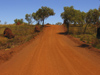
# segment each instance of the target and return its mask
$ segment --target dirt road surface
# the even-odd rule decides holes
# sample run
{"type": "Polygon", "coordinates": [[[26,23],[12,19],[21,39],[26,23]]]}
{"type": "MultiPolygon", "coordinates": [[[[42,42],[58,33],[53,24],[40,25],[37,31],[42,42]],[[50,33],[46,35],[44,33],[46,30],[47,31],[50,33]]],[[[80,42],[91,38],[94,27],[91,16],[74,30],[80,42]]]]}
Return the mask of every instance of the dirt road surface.
{"type": "Polygon", "coordinates": [[[42,33],[35,38],[35,40],[31,41],[29,44],[22,48],[22,50],[16,54],[8,61],[0,65],[0,75],[100,75],[100,57],[97,52],[94,52],[85,48],[79,47],[79,45],[75,43],[69,38],[65,35],[64,36],[64,31],[62,26],[52,25],[53,26],[49,26],[45,27],[45,28],[42,33]]]}

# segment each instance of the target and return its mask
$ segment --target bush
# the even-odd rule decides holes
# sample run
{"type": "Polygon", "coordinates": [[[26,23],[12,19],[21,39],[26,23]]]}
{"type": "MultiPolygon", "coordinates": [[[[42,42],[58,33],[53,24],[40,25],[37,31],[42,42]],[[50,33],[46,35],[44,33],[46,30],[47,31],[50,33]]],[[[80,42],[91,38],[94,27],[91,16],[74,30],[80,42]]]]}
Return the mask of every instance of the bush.
{"type": "Polygon", "coordinates": [[[92,46],[96,47],[99,43],[100,45],[100,40],[96,38],[92,40],[92,46]]]}
{"type": "Polygon", "coordinates": [[[82,27],[69,27],[69,34],[78,35],[83,33],[83,31],[82,27]]]}
{"type": "MultiPolygon", "coordinates": [[[[97,32],[96,26],[92,25],[88,26],[87,27],[86,33],[84,35],[83,33],[85,26],[84,24],[83,27],[81,27],[77,26],[79,25],[75,26],[71,24],[69,28],[69,34],[70,34],[75,37],[78,38],[80,38],[80,40],[85,42],[93,46],[93,47],[100,48],[100,40],[96,38],[97,32]]],[[[65,24],[64,26],[66,26],[65,24]]]]}

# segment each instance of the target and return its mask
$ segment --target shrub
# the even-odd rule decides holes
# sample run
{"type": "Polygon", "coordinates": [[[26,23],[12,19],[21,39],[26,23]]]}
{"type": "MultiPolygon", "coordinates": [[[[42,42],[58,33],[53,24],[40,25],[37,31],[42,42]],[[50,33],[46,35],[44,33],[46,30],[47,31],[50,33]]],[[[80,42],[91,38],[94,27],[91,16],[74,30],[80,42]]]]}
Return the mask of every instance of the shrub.
{"type": "Polygon", "coordinates": [[[92,40],[92,46],[96,47],[99,43],[100,45],[100,40],[96,38],[92,40]]]}

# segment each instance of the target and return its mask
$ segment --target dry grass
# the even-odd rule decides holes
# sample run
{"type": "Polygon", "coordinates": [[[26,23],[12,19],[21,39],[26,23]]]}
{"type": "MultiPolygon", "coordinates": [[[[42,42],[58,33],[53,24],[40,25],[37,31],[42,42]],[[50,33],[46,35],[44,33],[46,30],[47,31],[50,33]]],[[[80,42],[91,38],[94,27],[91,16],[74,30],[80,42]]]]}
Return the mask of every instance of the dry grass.
{"type": "MultiPolygon", "coordinates": [[[[38,34],[39,33],[35,33],[34,31],[35,25],[18,25],[20,26],[12,25],[0,25],[0,49],[10,48],[16,46],[14,45],[18,45],[26,42],[27,41],[28,41],[38,34]],[[15,36],[15,38],[11,39],[7,39],[7,38],[3,36],[3,31],[4,33],[5,28],[8,28],[6,27],[10,28],[15,36]]],[[[41,28],[42,31],[42,26],[40,26],[41,28]]]]}
{"type": "Polygon", "coordinates": [[[83,27],[76,26],[72,26],[72,24],[69,28],[69,34],[77,38],[80,38],[80,40],[86,42],[86,43],[91,45],[95,47],[100,49],[100,40],[96,38],[96,32],[97,30],[95,26],[94,25],[88,26],[85,34],[83,34],[85,26],[84,24],[83,27]]]}

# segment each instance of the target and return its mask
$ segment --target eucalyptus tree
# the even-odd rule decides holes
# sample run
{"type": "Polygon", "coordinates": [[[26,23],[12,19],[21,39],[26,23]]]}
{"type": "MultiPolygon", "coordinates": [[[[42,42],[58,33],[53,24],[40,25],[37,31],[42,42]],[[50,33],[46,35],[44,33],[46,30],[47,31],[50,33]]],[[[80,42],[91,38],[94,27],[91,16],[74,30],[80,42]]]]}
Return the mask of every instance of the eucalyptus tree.
{"type": "Polygon", "coordinates": [[[40,24],[41,19],[38,15],[38,14],[33,12],[32,15],[33,19],[36,20],[38,25],[40,24]]]}
{"type": "Polygon", "coordinates": [[[55,15],[54,10],[48,7],[43,7],[42,5],[42,7],[38,9],[38,12],[37,10],[35,14],[33,12],[33,17],[34,19],[34,15],[35,15],[35,19],[39,21],[40,19],[43,23],[44,26],[44,20],[50,16],[51,16],[55,15]]]}
{"type": "Polygon", "coordinates": [[[84,23],[85,25],[86,21],[86,13],[82,11],[81,14],[81,21],[82,27],[84,23]]]}
{"type": "Polygon", "coordinates": [[[81,11],[80,10],[76,10],[74,9],[75,16],[74,14],[73,19],[74,25],[79,24],[80,24],[81,20],[81,11]]]}
{"type": "Polygon", "coordinates": [[[86,29],[88,25],[94,24],[95,25],[98,21],[99,23],[99,18],[100,14],[98,10],[96,9],[90,9],[86,14],[86,23],[87,23],[85,28],[84,31],[85,34],[86,30],[86,29]]]}
{"type": "Polygon", "coordinates": [[[26,13],[25,18],[28,22],[30,25],[32,22],[32,14],[27,14],[26,13]]]}
{"type": "Polygon", "coordinates": [[[92,24],[93,20],[93,10],[91,9],[87,12],[86,17],[86,23],[88,24],[92,24]]]}
{"type": "Polygon", "coordinates": [[[64,7],[64,11],[65,12],[61,13],[61,16],[64,21],[65,24],[66,22],[67,28],[67,33],[69,33],[69,24],[74,22],[75,20],[75,11],[73,6],[69,7],[64,7]]]}
{"type": "Polygon", "coordinates": [[[86,13],[84,12],[79,11],[81,10],[76,10],[74,9],[75,16],[73,16],[73,21],[74,25],[79,24],[80,26],[84,26],[83,25],[85,22],[86,17],[86,13]]]}
{"type": "Polygon", "coordinates": [[[93,24],[95,25],[99,20],[100,13],[97,9],[93,9],[93,16],[92,14],[93,18],[93,24]]]}

